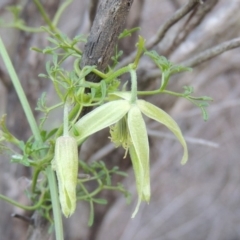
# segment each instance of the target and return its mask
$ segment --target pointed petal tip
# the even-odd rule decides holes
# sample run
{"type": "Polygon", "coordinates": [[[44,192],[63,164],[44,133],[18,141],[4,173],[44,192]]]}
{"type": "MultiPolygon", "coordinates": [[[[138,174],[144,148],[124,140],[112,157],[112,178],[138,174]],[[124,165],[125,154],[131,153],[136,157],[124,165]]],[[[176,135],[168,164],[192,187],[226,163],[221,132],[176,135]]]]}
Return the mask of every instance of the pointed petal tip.
{"type": "Polygon", "coordinates": [[[181,165],[185,165],[187,163],[188,159],[188,151],[189,150],[185,149],[184,154],[181,161],[181,165]]]}
{"type": "Polygon", "coordinates": [[[181,165],[185,165],[187,162],[187,160],[182,160],[181,163],[181,165]]]}
{"type": "Polygon", "coordinates": [[[131,218],[135,218],[136,214],[138,213],[141,202],[141,198],[139,196],[137,204],[133,213],[132,214],[131,218]]]}

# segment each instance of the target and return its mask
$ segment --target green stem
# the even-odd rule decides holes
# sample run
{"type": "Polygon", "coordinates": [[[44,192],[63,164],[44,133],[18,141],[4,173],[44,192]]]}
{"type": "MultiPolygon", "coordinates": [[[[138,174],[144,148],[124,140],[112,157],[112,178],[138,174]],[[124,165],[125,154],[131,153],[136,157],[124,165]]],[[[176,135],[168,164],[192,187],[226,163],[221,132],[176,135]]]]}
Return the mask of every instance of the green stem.
{"type": "Polygon", "coordinates": [[[160,90],[160,93],[167,94],[178,97],[182,97],[185,98],[184,94],[170,91],[166,90],[162,90],[161,92],[160,90]]]}
{"type": "Polygon", "coordinates": [[[36,140],[41,142],[42,141],[40,133],[38,127],[31,109],[28,101],[22,87],[14,68],[8,54],[2,41],[0,37],[0,52],[9,74],[20,101],[23,108],[29,124],[32,132],[36,140]]]}
{"type": "Polygon", "coordinates": [[[48,113],[53,110],[59,107],[63,106],[63,103],[61,102],[57,104],[48,108],[47,107],[47,111],[48,113]]]}
{"type": "Polygon", "coordinates": [[[82,183],[83,183],[95,180],[98,178],[96,177],[90,177],[88,178],[79,180],[79,178],[78,181],[80,181],[82,183]]]}
{"type": "Polygon", "coordinates": [[[75,46],[72,46],[71,49],[78,53],[80,55],[82,55],[82,51],[75,46]]]}
{"type": "Polygon", "coordinates": [[[34,0],[34,2],[38,9],[40,13],[44,20],[51,30],[55,32],[57,31],[55,26],[53,24],[49,17],[47,15],[45,10],[42,5],[39,1],[40,0],[34,0]]]}
{"type": "Polygon", "coordinates": [[[90,199],[91,198],[98,194],[103,188],[101,185],[96,189],[92,192],[90,194],[88,191],[85,187],[83,183],[82,185],[82,182],[79,182],[79,183],[81,186],[83,190],[86,195],[81,197],[78,197],[78,200],[85,200],[86,198],[86,197],[90,199]]]}
{"type": "Polygon", "coordinates": [[[68,136],[68,128],[69,124],[68,117],[68,101],[66,98],[66,101],[64,105],[63,121],[63,134],[64,136],[68,136]]]}
{"type": "Polygon", "coordinates": [[[58,9],[53,19],[52,23],[54,26],[58,26],[57,25],[61,16],[63,12],[68,6],[69,5],[71,4],[73,0],[68,0],[64,2],[63,3],[58,9]]]}
{"type": "MultiPolygon", "coordinates": [[[[62,58],[60,59],[58,63],[59,65],[60,66],[66,59],[72,55],[72,53],[66,54],[65,56],[65,53],[64,53],[62,58]]],[[[59,56],[60,56],[60,55],[59,54],[59,56]]]]}
{"type": "Polygon", "coordinates": [[[31,191],[32,189],[33,194],[35,191],[35,189],[37,181],[39,175],[41,170],[38,168],[36,169],[34,169],[33,177],[31,191]]]}
{"type": "Polygon", "coordinates": [[[40,33],[44,31],[39,28],[29,27],[21,24],[13,23],[11,24],[9,24],[1,26],[1,27],[6,28],[15,28],[26,32],[35,33],[40,33]]]}
{"type": "Polygon", "coordinates": [[[137,94],[141,96],[146,96],[158,94],[161,92],[158,90],[154,90],[152,91],[138,91],[137,94]]]}
{"type": "MultiPolygon", "coordinates": [[[[80,105],[81,104],[76,104],[70,112],[69,115],[69,121],[72,121],[72,119],[74,123],[75,120],[73,120],[74,118],[77,119],[77,118],[81,112],[82,108],[80,105]]],[[[63,133],[63,125],[61,125],[58,129],[58,131],[57,131],[55,136],[58,137],[62,135],[63,133]]]]}
{"type": "Polygon", "coordinates": [[[131,103],[135,103],[137,99],[137,78],[136,71],[131,69],[130,71],[131,79],[131,103]]]}
{"type": "Polygon", "coordinates": [[[162,90],[158,89],[159,90],[147,91],[138,91],[137,94],[143,96],[154,95],[162,93],[164,94],[168,94],[173,96],[187,98],[183,95],[185,94],[170,91],[166,90],[162,90]]]}
{"type": "Polygon", "coordinates": [[[121,191],[118,187],[114,186],[104,186],[103,189],[108,190],[117,190],[121,191]]]}
{"type": "Polygon", "coordinates": [[[40,199],[39,199],[38,203],[33,206],[27,206],[20,204],[17,202],[5,196],[0,194],[0,199],[1,199],[15,206],[25,210],[28,211],[32,211],[38,209],[40,206],[41,208],[42,202],[43,204],[44,196],[45,192],[44,191],[41,195],[40,199]]]}
{"type": "Polygon", "coordinates": [[[129,72],[132,68],[132,65],[131,64],[127,66],[117,70],[117,71],[113,73],[108,77],[104,80],[106,81],[104,82],[109,83],[114,79],[124,74],[125,73],[129,72]]]}
{"type": "Polygon", "coordinates": [[[103,79],[106,79],[108,76],[108,74],[103,73],[100,71],[96,69],[94,69],[91,71],[103,79]]]}
{"type": "Polygon", "coordinates": [[[51,76],[51,79],[53,83],[54,87],[55,90],[58,96],[61,100],[62,102],[64,97],[63,98],[61,91],[59,87],[59,85],[56,79],[56,74],[53,75],[55,76],[51,76]]]}
{"type": "Polygon", "coordinates": [[[51,201],[53,209],[53,213],[55,228],[56,239],[59,240],[64,240],[63,229],[62,218],[60,208],[58,193],[57,189],[56,178],[54,173],[51,167],[49,165],[46,171],[48,177],[49,185],[51,193],[51,201]]]}

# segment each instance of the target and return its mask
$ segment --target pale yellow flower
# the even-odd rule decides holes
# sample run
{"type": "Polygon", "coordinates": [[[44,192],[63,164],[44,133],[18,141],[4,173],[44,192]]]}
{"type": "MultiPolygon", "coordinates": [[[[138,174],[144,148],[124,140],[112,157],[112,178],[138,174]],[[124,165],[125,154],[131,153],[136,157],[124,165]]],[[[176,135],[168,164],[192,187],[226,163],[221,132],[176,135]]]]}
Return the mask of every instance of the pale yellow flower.
{"type": "Polygon", "coordinates": [[[148,117],[164,125],[175,134],[176,137],[182,145],[184,149],[182,160],[182,164],[186,163],[188,156],[187,146],[180,129],[175,121],[164,111],[150,103],[143,100],[137,100],[132,101],[131,94],[130,92],[120,92],[112,94],[116,97],[121,98],[107,103],[97,108],[83,117],[75,124],[73,132],[75,133],[75,137],[78,142],[79,143],[83,142],[87,137],[102,129],[110,126],[111,140],[118,146],[122,145],[124,149],[129,151],[135,175],[138,195],[138,203],[132,217],[134,217],[138,211],[141,201],[149,202],[150,198],[150,188],[149,165],[149,145],[146,127],[142,114],[142,113],[148,117]]]}

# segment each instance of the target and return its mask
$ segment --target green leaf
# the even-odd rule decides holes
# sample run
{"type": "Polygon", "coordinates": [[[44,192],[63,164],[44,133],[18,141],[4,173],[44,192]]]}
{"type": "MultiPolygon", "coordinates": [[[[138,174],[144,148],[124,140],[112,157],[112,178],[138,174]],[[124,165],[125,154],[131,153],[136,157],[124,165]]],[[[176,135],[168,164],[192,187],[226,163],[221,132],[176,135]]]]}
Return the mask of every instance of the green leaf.
{"type": "MultiPolygon", "coordinates": [[[[95,109],[83,117],[74,125],[74,129],[78,132],[79,136],[76,136],[78,143],[82,142],[83,140],[94,133],[111,125],[112,125],[118,121],[127,113],[130,108],[130,103],[124,100],[117,100],[115,101],[109,102],[95,109]]],[[[71,134],[73,134],[73,130],[71,130],[71,134]]]]}
{"type": "Polygon", "coordinates": [[[136,28],[128,29],[124,29],[124,31],[119,35],[118,39],[121,39],[126,37],[131,36],[131,34],[141,29],[140,27],[134,27],[136,28]]]}
{"type": "Polygon", "coordinates": [[[118,51],[118,47],[116,45],[115,50],[115,55],[110,58],[113,60],[113,64],[112,68],[114,69],[117,64],[118,64],[118,59],[122,56],[123,52],[122,50],[118,51]]]}
{"type": "Polygon", "coordinates": [[[44,78],[48,78],[49,77],[45,74],[39,74],[38,77],[44,78]]]}
{"type": "Polygon", "coordinates": [[[142,200],[143,182],[144,177],[143,166],[141,165],[141,161],[139,160],[138,155],[137,155],[135,150],[134,147],[130,147],[129,150],[130,155],[132,163],[135,176],[136,183],[138,195],[138,199],[134,212],[132,213],[132,217],[133,219],[136,215],[138,211],[142,200]]]}
{"type": "Polygon", "coordinates": [[[58,66],[58,55],[54,53],[53,56],[53,62],[54,66],[58,66]]]}
{"type": "Polygon", "coordinates": [[[183,92],[184,96],[188,96],[194,92],[194,88],[191,86],[186,86],[182,87],[184,88],[184,94],[183,92]]]}
{"type": "Polygon", "coordinates": [[[138,41],[136,45],[137,49],[137,53],[133,64],[135,69],[137,68],[139,62],[143,52],[145,51],[145,42],[146,40],[142,37],[140,35],[138,41]]]}
{"type": "Polygon", "coordinates": [[[86,43],[87,41],[87,37],[81,34],[79,35],[78,35],[73,38],[73,42],[75,43],[79,42],[83,42],[86,43]]]}
{"type": "Polygon", "coordinates": [[[199,105],[200,110],[201,109],[203,119],[205,120],[203,121],[207,121],[208,119],[208,114],[205,108],[205,107],[199,105]]]}
{"type": "Polygon", "coordinates": [[[56,129],[53,129],[49,132],[47,134],[45,139],[43,140],[45,141],[52,137],[58,130],[58,128],[54,128],[56,129]]]}
{"type": "Polygon", "coordinates": [[[46,48],[42,50],[42,53],[45,54],[52,54],[54,50],[54,49],[48,46],[46,48]]]}
{"type": "Polygon", "coordinates": [[[50,76],[52,72],[51,67],[51,63],[52,62],[48,61],[46,63],[46,70],[49,76],[50,76]]]}
{"type": "Polygon", "coordinates": [[[152,50],[153,51],[146,51],[145,54],[146,55],[150,57],[155,63],[158,66],[162,73],[166,71],[169,71],[169,76],[175,73],[177,73],[185,71],[191,71],[191,68],[179,65],[176,65],[170,61],[165,57],[164,56],[160,56],[156,51],[152,50]]]}
{"type": "Polygon", "coordinates": [[[106,97],[107,93],[107,89],[105,81],[101,81],[100,84],[101,89],[101,93],[102,95],[100,100],[99,103],[102,103],[103,102],[105,97],[106,97]]]}
{"type": "Polygon", "coordinates": [[[187,145],[180,129],[176,122],[173,120],[171,116],[170,116],[165,112],[159,108],[150,103],[147,102],[143,100],[138,100],[137,103],[138,106],[142,112],[143,113],[150,118],[155,120],[164,125],[170,130],[172,131],[179,141],[183,147],[184,149],[184,153],[182,158],[181,163],[184,164],[187,162],[188,158],[188,152],[187,145]]]}
{"type": "Polygon", "coordinates": [[[52,43],[56,45],[59,45],[58,41],[56,39],[49,37],[47,37],[47,40],[52,43]]]}
{"type": "Polygon", "coordinates": [[[29,49],[37,52],[42,53],[43,53],[43,50],[36,47],[32,47],[29,49]]]}
{"type": "Polygon", "coordinates": [[[90,210],[88,224],[89,227],[93,225],[94,219],[94,207],[93,202],[91,199],[89,202],[90,206],[90,210]]]}
{"type": "Polygon", "coordinates": [[[18,140],[15,136],[11,134],[7,127],[6,122],[6,114],[4,114],[0,119],[0,121],[1,139],[4,139],[2,140],[10,142],[18,146],[20,145],[21,141],[18,140]]]}
{"type": "Polygon", "coordinates": [[[141,36],[139,36],[138,41],[136,45],[138,52],[142,52],[141,53],[145,50],[145,44],[146,40],[141,36]]]}
{"type": "Polygon", "coordinates": [[[96,66],[85,66],[81,71],[80,73],[78,69],[73,69],[77,72],[76,73],[81,80],[83,78],[93,71],[94,68],[95,70],[96,66]]]}
{"type": "Polygon", "coordinates": [[[10,6],[6,7],[7,10],[13,14],[15,22],[17,19],[18,19],[22,10],[22,7],[18,5],[14,6],[10,6]]]}
{"type": "Polygon", "coordinates": [[[201,97],[203,101],[213,101],[213,98],[207,96],[203,96],[201,97]]]}
{"type": "Polygon", "coordinates": [[[171,75],[172,74],[188,71],[192,71],[192,68],[186,67],[179,65],[175,65],[170,68],[171,71],[171,75]]]}
{"type": "Polygon", "coordinates": [[[29,167],[30,165],[29,161],[28,160],[27,156],[17,155],[12,155],[11,160],[12,163],[19,163],[25,166],[29,167]]]}
{"type": "Polygon", "coordinates": [[[155,63],[160,69],[162,72],[169,69],[171,67],[171,63],[163,56],[160,56],[156,51],[152,50],[153,51],[147,51],[143,54],[149,56],[155,63]]]}
{"type": "Polygon", "coordinates": [[[90,98],[91,102],[94,98],[96,94],[96,89],[95,88],[91,88],[90,94],[91,96],[91,100],[90,98]]]}
{"type": "Polygon", "coordinates": [[[99,199],[94,198],[93,201],[94,202],[98,204],[106,205],[108,202],[106,199],[102,199],[98,198],[99,199]]]}

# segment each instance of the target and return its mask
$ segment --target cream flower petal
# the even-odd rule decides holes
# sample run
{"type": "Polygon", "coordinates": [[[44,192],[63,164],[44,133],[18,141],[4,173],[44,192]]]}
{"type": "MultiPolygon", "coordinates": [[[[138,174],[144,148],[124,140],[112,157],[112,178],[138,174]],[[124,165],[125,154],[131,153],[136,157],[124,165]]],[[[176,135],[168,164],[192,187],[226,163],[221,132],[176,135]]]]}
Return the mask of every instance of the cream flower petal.
{"type": "Polygon", "coordinates": [[[143,184],[144,174],[143,167],[141,162],[139,159],[133,146],[129,148],[129,151],[131,159],[134,172],[135,176],[137,191],[138,195],[138,199],[137,204],[133,213],[132,214],[132,218],[134,218],[139,210],[140,205],[142,200],[143,184]]]}
{"type": "MultiPolygon", "coordinates": [[[[78,143],[83,141],[86,138],[94,133],[111,125],[112,125],[117,122],[125,115],[126,115],[129,110],[131,106],[129,102],[125,100],[118,100],[110,102],[109,102],[95,109],[83,117],[74,125],[74,130],[78,131],[78,136],[74,136],[76,137],[78,143]]],[[[72,130],[70,135],[74,135],[74,131],[72,130]]]]}
{"type": "Polygon", "coordinates": [[[59,196],[61,207],[63,214],[67,217],[71,216],[75,210],[76,206],[76,190],[78,170],[78,149],[76,140],[72,137],[68,136],[63,136],[56,139],[55,152],[54,160],[51,165],[56,172],[58,181],[59,192],[59,196]]]}
{"type": "Polygon", "coordinates": [[[132,216],[133,218],[138,211],[139,205],[139,201],[145,201],[149,202],[150,198],[150,188],[149,165],[149,146],[148,139],[145,122],[144,121],[140,110],[137,105],[133,105],[129,111],[128,116],[128,126],[132,142],[132,147],[130,147],[130,153],[133,166],[135,175],[137,188],[139,197],[137,206],[132,216]]]}
{"type": "Polygon", "coordinates": [[[141,112],[150,118],[161,123],[174,133],[177,138],[182,145],[184,149],[184,153],[182,158],[181,163],[184,164],[187,162],[188,158],[188,152],[187,145],[180,129],[175,121],[165,112],[159,108],[152,104],[143,100],[138,100],[137,103],[138,107],[140,108],[141,112]]]}
{"type": "Polygon", "coordinates": [[[131,92],[127,91],[122,92],[122,91],[120,92],[114,92],[109,94],[110,97],[114,99],[114,98],[116,99],[120,99],[118,98],[124,99],[130,101],[131,99],[131,92]]]}

